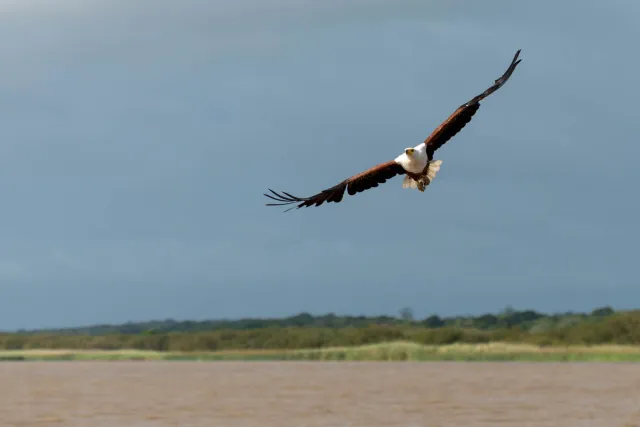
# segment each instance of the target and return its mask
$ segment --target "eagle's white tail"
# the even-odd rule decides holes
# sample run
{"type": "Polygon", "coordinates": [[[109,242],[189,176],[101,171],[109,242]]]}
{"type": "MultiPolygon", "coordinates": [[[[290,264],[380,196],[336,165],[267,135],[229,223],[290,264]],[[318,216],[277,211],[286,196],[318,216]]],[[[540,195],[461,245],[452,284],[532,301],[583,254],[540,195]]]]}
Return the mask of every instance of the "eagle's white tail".
{"type": "Polygon", "coordinates": [[[421,192],[431,181],[433,181],[437,173],[440,169],[442,162],[441,160],[435,160],[430,163],[426,173],[426,177],[420,180],[420,183],[416,181],[412,178],[408,176],[405,176],[403,182],[403,188],[408,188],[419,189],[421,186],[422,188],[421,192]]]}
{"type": "Polygon", "coordinates": [[[436,175],[436,174],[440,169],[442,162],[441,160],[436,160],[430,163],[427,171],[427,175],[432,182],[436,175]]]}

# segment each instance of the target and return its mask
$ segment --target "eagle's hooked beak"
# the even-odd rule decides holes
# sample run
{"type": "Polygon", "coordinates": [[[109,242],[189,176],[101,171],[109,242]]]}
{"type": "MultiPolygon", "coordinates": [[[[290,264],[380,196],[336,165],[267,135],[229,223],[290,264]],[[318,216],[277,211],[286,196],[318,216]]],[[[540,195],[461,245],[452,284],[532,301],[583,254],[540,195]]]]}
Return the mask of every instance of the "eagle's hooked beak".
{"type": "Polygon", "coordinates": [[[404,150],[406,151],[405,152],[407,156],[412,156],[415,150],[414,148],[408,148],[404,150]]]}

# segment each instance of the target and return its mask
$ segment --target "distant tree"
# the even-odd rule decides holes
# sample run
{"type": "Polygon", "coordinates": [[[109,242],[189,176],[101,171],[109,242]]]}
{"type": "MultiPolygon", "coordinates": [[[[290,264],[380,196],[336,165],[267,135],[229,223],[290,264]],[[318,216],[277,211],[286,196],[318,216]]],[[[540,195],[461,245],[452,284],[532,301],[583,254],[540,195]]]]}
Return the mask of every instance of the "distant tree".
{"type": "Polygon", "coordinates": [[[602,317],[609,316],[615,313],[615,312],[612,307],[607,306],[605,307],[597,308],[591,312],[591,316],[598,317],[602,317]]]}
{"type": "Polygon", "coordinates": [[[432,316],[427,317],[422,323],[428,327],[431,328],[438,328],[442,327],[446,324],[445,323],[439,316],[435,315],[430,315],[432,316]]]}
{"type": "Polygon", "coordinates": [[[304,312],[297,315],[289,317],[286,321],[287,326],[307,326],[313,324],[314,318],[310,313],[304,312]]]}
{"type": "Polygon", "coordinates": [[[412,322],[414,319],[414,317],[412,309],[408,307],[405,307],[400,310],[400,318],[405,321],[408,322],[412,322]]]}
{"type": "Polygon", "coordinates": [[[507,305],[503,310],[501,314],[506,317],[511,315],[514,314],[515,310],[511,305],[507,305]]]}
{"type": "Polygon", "coordinates": [[[480,329],[488,329],[497,326],[499,321],[498,317],[492,314],[486,314],[474,319],[473,324],[476,327],[480,329]]]}

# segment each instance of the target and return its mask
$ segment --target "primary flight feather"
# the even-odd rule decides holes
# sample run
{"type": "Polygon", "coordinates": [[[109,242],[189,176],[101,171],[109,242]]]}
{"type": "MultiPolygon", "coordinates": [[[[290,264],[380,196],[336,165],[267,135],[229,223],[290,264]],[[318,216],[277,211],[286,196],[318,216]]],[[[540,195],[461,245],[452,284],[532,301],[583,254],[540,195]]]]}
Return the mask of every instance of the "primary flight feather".
{"type": "Polygon", "coordinates": [[[294,196],[284,191],[280,194],[270,189],[269,190],[273,195],[263,194],[279,203],[266,203],[267,206],[297,205],[289,209],[321,205],[325,202],[339,203],[343,198],[345,190],[350,196],[375,187],[398,175],[405,175],[403,182],[403,188],[416,188],[421,192],[432,182],[440,168],[442,161],[433,159],[434,152],[460,131],[472,118],[480,107],[480,101],[499,89],[509,78],[521,60],[517,59],[521,51],[518,50],[506,72],[486,90],[460,106],[426,138],[424,142],[413,148],[406,148],[403,153],[394,159],[377,165],[363,172],[346,179],[333,187],[324,190],[312,196],[303,198],[294,196]]]}

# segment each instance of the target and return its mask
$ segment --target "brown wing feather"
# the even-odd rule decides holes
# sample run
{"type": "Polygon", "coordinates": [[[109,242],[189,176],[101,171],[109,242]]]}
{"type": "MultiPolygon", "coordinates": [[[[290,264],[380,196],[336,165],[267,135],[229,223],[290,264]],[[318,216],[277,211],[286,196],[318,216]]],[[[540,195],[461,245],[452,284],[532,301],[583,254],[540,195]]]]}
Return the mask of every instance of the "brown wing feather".
{"type": "Polygon", "coordinates": [[[310,197],[303,198],[292,195],[286,192],[278,193],[270,189],[268,190],[275,195],[264,194],[265,196],[278,202],[279,203],[267,203],[266,206],[280,206],[294,204],[298,203],[296,210],[302,207],[319,206],[325,202],[330,203],[330,202],[339,203],[343,198],[345,190],[351,195],[376,187],[397,175],[403,175],[405,171],[402,166],[394,161],[390,161],[385,163],[379,164],[363,172],[353,176],[330,188],[324,190],[310,197]]]}
{"type": "Polygon", "coordinates": [[[482,93],[461,106],[427,137],[424,142],[427,147],[428,160],[432,160],[434,152],[454,136],[470,122],[472,118],[480,107],[480,101],[487,97],[501,87],[509,78],[521,60],[517,60],[521,50],[518,50],[515,55],[510,65],[506,71],[499,79],[495,80],[494,84],[482,93]]]}

